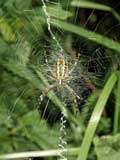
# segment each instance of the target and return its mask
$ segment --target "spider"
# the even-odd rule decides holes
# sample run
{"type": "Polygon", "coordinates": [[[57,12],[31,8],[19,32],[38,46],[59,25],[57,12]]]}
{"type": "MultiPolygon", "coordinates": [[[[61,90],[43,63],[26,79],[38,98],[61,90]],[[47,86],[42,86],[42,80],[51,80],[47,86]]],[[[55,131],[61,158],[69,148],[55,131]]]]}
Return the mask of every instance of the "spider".
{"type": "Polygon", "coordinates": [[[53,80],[53,84],[52,84],[47,88],[44,89],[38,99],[39,105],[40,105],[44,98],[49,92],[51,90],[55,88],[66,88],[72,95],[74,99],[74,102],[77,103],[77,99],[80,99],[79,95],[77,95],[77,93],[71,88],[73,87],[70,87],[69,83],[72,77],[71,75],[75,68],[77,64],[77,63],[76,59],[75,61],[72,68],[69,70],[68,62],[65,58],[63,54],[59,55],[56,61],[56,64],[54,69],[51,68],[48,64],[47,58],[46,60],[47,68],[48,66],[51,75],[48,77],[53,80]]]}

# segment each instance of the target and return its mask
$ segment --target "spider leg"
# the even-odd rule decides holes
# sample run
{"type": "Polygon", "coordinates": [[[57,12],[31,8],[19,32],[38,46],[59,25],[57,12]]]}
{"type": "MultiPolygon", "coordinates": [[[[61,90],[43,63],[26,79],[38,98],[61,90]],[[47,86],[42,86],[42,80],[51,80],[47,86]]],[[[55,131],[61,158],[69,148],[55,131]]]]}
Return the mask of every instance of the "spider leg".
{"type": "MultiPolygon", "coordinates": [[[[78,60],[75,60],[74,64],[73,65],[73,66],[69,72],[69,75],[73,72],[78,63],[78,60]]],[[[78,54],[78,58],[77,59],[79,59],[80,54],[78,54]]]]}
{"type": "Polygon", "coordinates": [[[70,86],[66,84],[65,87],[69,90],[72,95],[74,95],[74,97],[78,98],[76,99],[80,99],[82,98],[78,95],[77,94],[70,86]]]}
{"type": "Polygon", "coordinates": [[[55,84],[49,86],[49,87],[42,91],[42,93],[39,97],[38,100],[39,106],[41,104],[45,96],[47,96],[47,95],[49,92],[51,90],[57,86],[56,82],[55,84]]]}
{"type": "Polygon", "coordinates": [[[54,80],[55,82],[55,78],[57,78],[50,75],[45,75],[52,80],[54,80]]]}
{"type": "Polygon", "coordinates": [[[74,101],[74,103],[76,104],[75,107],[76,105],[75,109],[75,113],[78,113],[79,111],[78,107],[77,106],[77,99],[81,99],[77,94],[70,86],[66,84],[65,86],[67,90],[68,88],[68,91],[72,94],[74,101]]]}
{"type": "Polygon", "coordinates": [[[46,56],[46,54],[44,54],[45,58],[45,62],[52,76],[55,77],[55,75],[50,66],[49,65],[48,60],[46,56]]]}

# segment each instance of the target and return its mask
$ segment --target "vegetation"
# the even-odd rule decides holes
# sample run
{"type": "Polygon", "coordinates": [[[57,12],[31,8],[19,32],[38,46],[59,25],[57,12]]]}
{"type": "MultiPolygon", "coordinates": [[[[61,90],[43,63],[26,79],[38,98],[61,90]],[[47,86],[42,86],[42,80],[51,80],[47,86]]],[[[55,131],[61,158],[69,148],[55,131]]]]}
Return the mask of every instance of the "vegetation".
{"type": "Polygon", "coordinates": [[[119,33],[120,14],[119,11],[120,6],[119,2],[115,2],[108,0],[104,2],[101,0],[92,1],[88,0],[53,0],[45,1],[50,18],[51,29],[57,40],[64,51],[64,55],[68,62],[68,66],[72,69],[74,61],[78,61],[71,75],[72,79],[69,84],[80,97],[76,104],[70,92],[64,87],[60,88],[58,87],[50,91],[44,98],[41,104],[38,106],[38,98],[46,88],[49,88],[53,81],[49,78],[50,72],[49,67],[54,71],[57,59],[60,54],[59,46],[49,32],[48,28],[47,19],[43,9],[43,4],[41,0],[1,0],[0,3],[0,159],[27,159],[31,157],[34,159],[42,159],[53,160],[61,157],[57,154],[63,153],[69,160],[118,160],[120,156],[120,129],[119,124],[120,120],[120,85],[119,58],[120,54],[119,33]],[[67,144],[62,152],[58,146],[60,134],[60,124],[61,112],[65,112],[67,122],[65,128],[66,136],[64,137],[67,144]],[[45,63],[47,57],[49,66],[45,63]],[[22,154],[15,154],[19,152],[22,154]]]}

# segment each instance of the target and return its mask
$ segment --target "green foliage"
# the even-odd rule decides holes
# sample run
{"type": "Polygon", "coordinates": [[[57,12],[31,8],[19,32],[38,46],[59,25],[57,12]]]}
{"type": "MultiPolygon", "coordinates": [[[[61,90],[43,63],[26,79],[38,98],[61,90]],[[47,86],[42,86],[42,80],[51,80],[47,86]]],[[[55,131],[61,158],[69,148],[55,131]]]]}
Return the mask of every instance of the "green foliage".
{"type": "MultiPolygon", "coordinates": [[[[50,91],[38,109],[37,99],[44,89],[50,87],[51,83],[49,75],[49,67],[44,63],[47,56],[51,68],[55,71],[56,59],[59,54],[59,48],[48,32],[46,17],[42,7],[42,2],[37,0],[1,0],[0,3],[0,150],[1,154],[13,153],[17,152],[26,151],[47,150],[51,160],[54,159],[48,150],[58,149],[59,138],[60,134],[60,111],[66,112],[66,117],[67,121],[66,130],[67,134],[66,139],[68,143],[67,147],[69,156],[68,159],[89,160],[96,160],[96,155],[99,160],[113,159],[117,160],[119,156],[119,130],[120,132],[119,123],[120,114],[119,107],[120,84],[119,79],[119,57],[120,50],[119,37],[119,26],[120,16],[112,1],[111,6],[107,5],[109,2],[108,0],[104,5],[102,1],[81,1],[71,0],[67,5],[64,0],[51,2],[47,1],[47,10],[51,18],[51,28],[57,39],[65,52],[64,55],[68,59],[69,67],[71,67],[79,52],[78,64],[72,75],[73,80],[70,84],[76,92],[82,98],[77,102],[79,112],[75,115],[75,109],[76,105],[68,92],[67,99],[64,90],[63,92],[58,88],[52,91],[50,91]],[[106,16],[106,13],[114,16],[107,16],[104,21],[104,25],[101,21],[103,15],[106,16]],[[94,138],[94,146],[91,144],[94,138]],[[97,134],[97,139],[93,136],[97,134]],[[117,28],[112,30],[115,26],[117,28]],[[112,136],[105,136],[107,134],[112,136]],[[100,138],[101,135],[105,137],[100,138]]],[[[58,157],[57,151],[52,154],[58,157]]]]}
{"type": "Polygon", "coordinates": [[[93,2],[89,1],[79,0],[81,1],[75,0],[73,0],[71,3],[72,6],[76,7],[85,8],[99,10],[107,11],[112,13],[119,22],[120,20],[120,16],[114,9],[109,6],[98,3],[93,2]]]}
{"type": "Polygon", "coordinates": [[[72,16],[72,13],[64,10],[63,9],[60,5],[61,4],[55,4],[57,5],[52,5],[48,6],[47,10],[51,17],[58,18],[62,20],[66,20],[68,18],[72,16]]]}
{"type": "Polygon", "coordinates": [[[119,160],[120,154],[120,135],[118,134],[114,136],[105,136],[98,138],[100,137],[95,137],[94,140],[95,149],[97,156],[98,160],[109,160],[107,159],[112,160],[119,160]]]}
{"type": "Polygon", "coordinates": [[[120,79],[118,79],[117,86],[116,86],[115,99],[116,97],[115,106],[114,119],[114,126],[113,133],[116,134],[118,133],[119,129],[119,122],[120,108],[120,97],[119,99],[120,91],[119,92],[120,84],[120,79]]]}
{"type": "Polygon", "coordinates": [[[111,76],[104,87],[100,96],[98,100],[94,109],[91,117],[87,128],[86,131],[83,141],[80,151],[79,155],[78,160],[80,159],[80,157],[84,160],[88,157],[86,157],[87,155],[87,153],[89,149],[89,147],[93,138],[95,131],[98,125],[98,123],[101,117],[101,115],[103,111],[104,107],[111,92],[115,84],[117,79],[115,74],[112,74],[111,76]]]}
{"type": "Polygon", "coordinates": [[[75,25],[60,21],[58,26],[57,22],[56,24],[56,21],[53,20],[52,22],[54,26],[55,25],[57,27],[59,27],[67,31],[74,33],[90,40],[97,43],[109,48],[114,50],[118,52],[119,55],[120,51],[120,47],[119,43],[114,41],[115,40],[112,40],[109,38],[103,36],[97,33],[89,31],[86,29],[79,27],[75,26],[75,25]]]}
{"type": "Polygon", "coordinates": [[[5,41],[12,42],[14,42],[16,39],[16,37],[14,33],[13,32],[11,27],[7,21],[7,19],[3,18],[1,18],[0,21],[0,31],[5,41]]]}

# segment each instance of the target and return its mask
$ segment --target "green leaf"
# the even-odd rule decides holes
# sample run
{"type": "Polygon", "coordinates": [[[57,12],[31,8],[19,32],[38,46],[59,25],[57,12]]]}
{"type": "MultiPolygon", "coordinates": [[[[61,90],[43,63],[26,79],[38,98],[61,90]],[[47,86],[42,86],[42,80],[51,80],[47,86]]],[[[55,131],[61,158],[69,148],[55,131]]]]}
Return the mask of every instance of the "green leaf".
{"type": "Polygon", "coordinates": [[[107,11],[112,13],[119,22],[120,22],[120,16],[114,9],[109,6],[95,2],[93,2],[81,0],[77,1],[79,0],[73,0],[71,3],[72,6],[77,7],[84,8],[93,9],[107,11]]]}
{"type": "Polygon", "coordinates": [[[21,40],[19,44],[14,45],[13,48],[15,50],[14,54],[16,54],[14,55],[18,57],[20,63],[24,65],[26,65],[29,61],[29,57],[31,53],[31,46],[29,42],[24,40],[21,40]]]}
{"type": "Polygon", "coordinates": [[[115,105],[114,118],[113,132],[115,134],[117,134],[119,130],[119,124],[120,120],[119,122],[120,118],[120,78],[118,78],[117,87],[116,85],[115,99],[115,105]]]}
{"type": "Polygon", "coordinates": [[[7,20],[8,19],[6,19],[2,17],[1,19],[0,17],[0,32],[2,35],[5,41],[10,42],[15,42],[16,40],[16,36],[11,27],[7,20]]]}
{"type": "Polygon", "coordinates": [[[53,18],[51,23],[55,26],[65,30],[72,33],[76,34],[85,38],[87,38],[87,39],[102,45],[109,48],[110,49],[112,49],[120,53],[120,44],[117,42],[111,39],[99,34],[88,30],[81,27],[76,26],[72,24],[60,21],[59,22],[55,20],[54,21],[53,18]]]}
{"type": "Polygon", "coordinates": [[[108,6],[94,2],[79,0],[80,1],[76,0],[73,0],[71,3],[72,6],[83,8],[94,9],[102,10],[107,11],[111,11],[111,8],[108,6]]]}
{"type": "MultiPolygon", "coordinates": [[[[61,6],[60,4],[55,4],[57,5],[48,5],[47,7],[47,11],[50,17],[53,18],[57,19],[66,20],[68,18],[73,16],[73,14],[69,11],[64,10],[61,6]]],[[[44,15],[44,19],[46,22],[46,17],[44,12],[42,8],[40,7],[37,8],[33,10],[29,11],[28,10],[29,14],[33,15],[33,19],[37,19],[39,24],[42,24],[40,23],[39,22],[41,18],[42,20],[44,15]]]]}
{"type": "Polygon", "coordinates": [[[56,18],[63,20],[65,20],[73,15],[71,12],[67,11],[64,10],[59,3],[55,5],[49,5],[47,8],[47,10],[50,16],[56,18]]]}
{"type": "Polygon", "coordinates": [[[101,117],[101,115],[106,104],[110,94],[117,80],[117,77],[115,73],[113,73],[109,78],[103,89],[99,98],[97,102],[91,117],[89,122],[85,134],[81,147],[80,152],[78,156],[78,159],[76,160],[85,160],[87,159],[87,155],[90,148],[91,143],[97,127],[101,117]]]}
{"type": "Polygon", "coordinates": [[[30,8],[31,4],[32,1],[30,0],[24,0],[26,1],[20,0],[14,0],[16,8],[20,10],[21,12],[21,10],[25,10],[26,8],[26,10],[30,8]]]}
{"type": "Polygon", "coordinates": [[[114,136],[105,136],[98,138],[100,137],[95,137],[94,139],[95,151],[97,155],[97,159],[100,160],[119,160],[120,158],[120,134],[118,134],[114,136]]]}
{"type": "Polygon", "coordinates": [[[50,128],[47,124],[46,121],[45,121],[41,119],[40,121],[40,116],[37,110],[34,111],[32,111],[27,114],[26,113],[23,117],[19,118],[19,126],[22,130],[22,135],[28,137],[30,141],[31,139],[36,145],[37,143],[39,147],[43,149],[54,148],[56,148],[58,143],[59,131],[59,127],[58,130],[54,128],[50,128]]]}
{"type": "Polygon", "coordinates": [[[1,126],[5,126],[6,128],[11,127],[13,123],[12,119],[9,119],[9,112],[11,108],[8,107],[10,107],[10,103],[7,101],[6,96],[5,94],[1,94],[0,97],[0,124],[1,126]]]}

